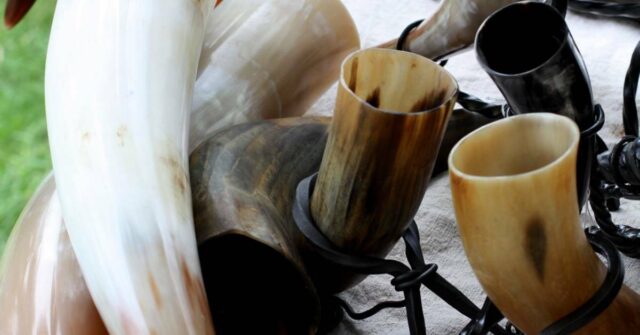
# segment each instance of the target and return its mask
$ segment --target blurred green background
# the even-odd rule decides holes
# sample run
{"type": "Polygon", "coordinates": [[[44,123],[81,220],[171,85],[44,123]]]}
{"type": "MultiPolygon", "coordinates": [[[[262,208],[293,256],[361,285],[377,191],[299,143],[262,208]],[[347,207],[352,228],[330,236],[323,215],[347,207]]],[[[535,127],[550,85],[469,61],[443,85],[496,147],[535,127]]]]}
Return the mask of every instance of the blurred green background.
{"type": "MultiPolygon", "coordinates": [[[[8,236],[22,209],[43,178],[47,175],[51,168],[46,129],[44,106],[44,66],[49,33],[55,2],[51,0],[39,0],[21,23],[9,31],[3,24],[0,28],[0,255],[3,251],[8,236]]],[[[0,5],[3,10],[6,2],[1,1],[0,5]]]]}

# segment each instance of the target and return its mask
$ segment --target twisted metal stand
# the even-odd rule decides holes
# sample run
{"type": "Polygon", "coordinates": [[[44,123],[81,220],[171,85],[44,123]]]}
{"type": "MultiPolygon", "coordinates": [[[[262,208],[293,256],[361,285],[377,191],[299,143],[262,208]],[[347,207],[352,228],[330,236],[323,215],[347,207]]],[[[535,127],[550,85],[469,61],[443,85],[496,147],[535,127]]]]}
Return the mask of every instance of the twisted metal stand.
{"type": "MultiPolygon", "coordinates": [[[[406,308],[409,329],[411,335],[422,335],[426,333],[420,290],[423,285],[459,312],[471,319],[460,333],[466,335],[482,335],[490,332],[497,335],[516,334],[521,333],[512,325],[508,324],[506,329],[497,324],[505,318],[499,309],[487,298],[481,310],[474,303],[452,284],[437,273],[438,267],[435,263],[426,264],[421,250],[419,232],[414,220],[403,236],[409,266],[398,261],[345,254],[333,245],[316,226],[310,213],[309,202],[315,186],[316,174],[302,180],[298,185],[292,213],[296,225],[315,251],[325,260],[359,274],[389,274],[393,276],[391,283],[395,290],[404,293],[404,300],[383,302],[364,312],[356,312],[344,301],[337,297],[323,297],[324,323],[320,328],[326,332],[332,329],[342,320],[343,312],[357,320],[365,319],[387,308],[406,308]]],[[[604,235],[600,229],[587,230],[587,236],[594,250],[606,257],[609,267],[608,273],[600,289],[583,305],[543,330],[542,335],[557,335],[570,333],[586,325],[606,309],[616,297],[622,286],[624,275],[624,269],[620,256],[615,247],[604,235]]]]}
{"type": "Polygon", "coordinates": [[[590,186],[591,194],[589,200],[598,225],[606,236],[622,252],[629,257],[640,258],[640,229],[613,223],[610,212],[619,209],[621,198],[640,200],[640,146],[638,118],[638,111],[635,100],[640,76],[640,43],[638,43],[633,53],[629,68],[625,79],[624,94],[623,122],[625,131],[625,135],[610,151],[602,139],[598,136],[598,156],[592,173],[590,186]]]}
{"type": "Polygon", "coordinates": [[[577,12],[603,16],[629,19],[640,20],[640,3],[621,3],[613,1],[593,0],[569,0],[569,8],[577,12]]]}

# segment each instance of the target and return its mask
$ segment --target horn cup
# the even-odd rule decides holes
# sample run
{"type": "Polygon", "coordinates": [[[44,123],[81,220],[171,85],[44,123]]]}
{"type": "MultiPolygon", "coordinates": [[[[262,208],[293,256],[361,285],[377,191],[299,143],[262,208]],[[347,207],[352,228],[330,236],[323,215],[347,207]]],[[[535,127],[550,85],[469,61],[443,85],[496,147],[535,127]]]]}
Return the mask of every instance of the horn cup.
{"type": "MultiPolygon", "coordinates": [[[[546,327],[579,307],[594,295],[604,280],[606,269],[590,246],[579,219],[575,167],[580,137],[577,125],[568,118],[548,113],[517,116],[485,126],[468,135],[455,146],[450,155],[449,166],[452,195],[458,226],[466,254],[475,273],[486,293],[510,321],[527,334],[537,334],[546,327]]],[[[624,285],[612,304],[592,322],[578,332],[582,334],[635,333],[640,327],[640,296],[624,285]]]]}
{"type": "MultiPolygon", "coordinates": [[[[519,2],[505,7],[491,15],[483,24],[478,32],[476,40],[476,51],[479,62],[497,85],[515,114],[539,112],[548,112],[567,116],[576,122],[582,131],[595,124],[596,117],[592,100],[591,85],[585,64],[566,23],[560,13],[554,8],[544,3],[532,2],[519,2]]],[[[582,140],[578,153],[577,182],[578,200],[582,208],[586,199],[595,147],[595,137],[582,140]]]]}
{"type": "MultiPolygon", "coordinates": [[[[343,62],[334,115],[315,188],[310,201],[311,212],[317,226],[338,249],[346,253],[383,257],[398,240],[411,222],[426,191],[453,106],[456,100],[458,90],[456,81],[446,70],[424,57],[407,52],[384,49],[368,49],[353,53],[343,62]]],[[[316,259],[310,267],[314,280],[322,291],[339,292],[357,283],[362,277],[338,270],[316,259]],[[327,270],[336,276],[326,276],[327,270]]]]}

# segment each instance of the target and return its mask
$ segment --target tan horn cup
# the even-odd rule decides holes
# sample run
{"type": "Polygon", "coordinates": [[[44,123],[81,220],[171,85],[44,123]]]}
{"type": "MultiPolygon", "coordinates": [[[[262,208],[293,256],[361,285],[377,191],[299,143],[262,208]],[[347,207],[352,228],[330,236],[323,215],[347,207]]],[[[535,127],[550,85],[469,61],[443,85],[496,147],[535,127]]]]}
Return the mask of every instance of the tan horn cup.
{"type": "MultiPolygon", "coordinates": [[[[333,121],[311,201],[311,212],[317,226],[342,252],[383,257],[398,240],[411,222],[424,196],[457,95],[457,83],[449,73],[435,63],[421,56],[407,52],[384,49],[368,49],[353,53],[343,62],[333,121]]],[[[360,278],[351,274],[328,276],[321,267],[313,268],[315,280],[322,290],[335,292],[345,289],[357,282],[360,278]]]]}
{"type": "MultiPolygon", "coordinates": [[[[513,117],[487,125],[468,135],[455,146],[450,155],[449,164],[452,195],[458,226],[466,254],[475,273],[487,294],[510,321],[527,334],[535,334],[579,307],[595,294],[603,282],[606,272],[605,266],[592,250],[580,223],[576,189],[576,157],[580,134],[577,125],[567,117],[546,113],[537,113],[513,117]]],[[[583,334],[632,334],[640,330],[640,296],[624,285],[616,299],[602,314],[577,333],[583,334]]]]}

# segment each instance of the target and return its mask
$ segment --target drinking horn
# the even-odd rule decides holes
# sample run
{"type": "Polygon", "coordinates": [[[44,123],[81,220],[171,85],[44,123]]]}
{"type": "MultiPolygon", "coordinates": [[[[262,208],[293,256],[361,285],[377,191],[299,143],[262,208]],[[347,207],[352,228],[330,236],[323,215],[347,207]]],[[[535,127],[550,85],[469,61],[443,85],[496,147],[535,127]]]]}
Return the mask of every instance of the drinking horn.
{"type": "Polygon", "coordinates": [[[297,182],[318,170],[327,137],[328,118],[290,118],[242,124],[222,130],[207,140],[191,155],[190,166],[195,222],[205,283],[216,330],[220,334],[316,334],[320,312],[319,302],[314,287],[306,273],[299,250],[302,237],[297,230],[291,214],[297,182]]]}
{"type": "MultiPolygon", "coordinates": [[[[47,202],[49,206],[59,206],[59,201],[55,193],[55,183],[52,181],[47,181],[46,184],[52,184],[52,186],[38,190],[34,196],[40,202],[47,202]]],[[[58,249],[63,250],[67,250],[72,253],[68,255],[69,257],[73,256],[73,263],[68,263],[69,265],[65,265],[64,268],[71,273],[80,273],[75,257],[70,248],[66,230],[64,230],[64,238],[60,238],[55,241],[43,242],[44,243],[59,243],[58,249]]],[[[87,290],[83,291],[76,291],[77,299],[68,303],[63,306],[55,306],[52,308],[70,310],[75,310],[81,308],[85,308],[81,304],[92,301],[87,290]],[[79,305],[73,305],[77,302],[79,305]]],[[[36,227],[39,229],[49,231],[60,229],[60,227],[46,227],[45,225],[59,224],[63,220],[60,211],[53,212],[49,211],[47,214],[47,220],[41,221],[41,226],[36,227]],[[57,215],[57,219],[54,217],[57,215]]],[[[10,263],[10,265],[5,268],[5,272],[12,271],[19,271],[16,273],[22,273],[21,266],[24,267],[24,262],[19,261],[16,259],[10,263]]],[[[47,289],[59,291],[68,287],[62,282],[49,283],[50,287],[47,289]],[[53,287],[56,285],[60,285],[62,287],[53,287]]],[[[289,79],[293,82],[298,82],[302,78],[303,78],[306,72],[302,70],[298,72],[298,77],[291,75],[289,79]]],[[[40,304],[42,299],[46,299],[47,297],[40,295],[33,299],[33,304],[40,304]]],[[[234,7],[225,7],[224,9],[230,18],[232,16],[230,10],[234,7]]],[[[78,283],[71,283],[70,286],[84,284],[82,277],[80,277],[78,283]]],[[[214,118],[207,118],[204,122],[214,123],[218,121],[214,118]]],[[[26,315],[33,315],[33,313],[29,314],[29,311],[24,308],[20,312],[26,315]]],[[[210,32],[213,30],[209,30],[210,33],[205,37],[209,38],[218,38],[210,32]]],[[[202,69],[211,65],[206,62],[201,62],[202,69]]],[[[66,258],[59,257],[57,262],[64,262],[67,264],[66,258]]],[[[2,298],[9,299],[15,299],[12,295],[7,294],[2,298]]],[[[203,142],[197,136],[193,136],[192,139],[197,142],[203,142]]],[[[17,333],[28,332],[22,328],[17,328],[17,333]]],[[[305,51],[310,54],[314,53],[313,49],[309,48],[305,51]]],[[[49,234],[50,239],[57,238],[57,235],[53,235],[49,234]]],[[[216,19],[222,19],[227,16],[219,15],[216,19]]],[[[16,228],[14,234],[24,230],[16,228]]],[[[22,287],[23,290],[32,291],[27,287],[22,287]]],[[[238,55],[228,55],[232,58],[237,58],[238,55]]],[[[322,35],[319,35],[318,41],[322,41],[322,35]]],[[[241,52],[242,50],[236,48],[235,52],[241,52]]],[[[31,212],[32,210],[25,209],[25,212],[31,212]]],[[[16,226],[20,226],[24,225],[19,222],[16,226]]],[[[25,323],[24,326],[29,326],[31,323],[25,323]]],[[[209,135],[203,132],[202,136],[207,136],[209,135]]],[[[63,316],[67,312],[60,311],[63,316]]],[[[54,262],[52,266],[57,266],[57,263],[54,262]]],[[[295,44],[290,46],[295,49],[295,44]]],[[[33,319],[38,318],[34,314],[33,319]]],[[[248,8],[244,8],[248,13],[248,8]]],[[[222,30],[223,27],[217,27],[222,30]]],[[[39,311],[30,311],[34,313],[39,311]]],[[[213,15],[208,17],[211,19],[213,15]]],[[[31,282],[27,282],[28,286],[31,282]]],[[[337,72],[334,76],[337,77],[337,72]]],[[[282,49],[283,52],[287,50],[282,49]]],[[[332,57],[339,57],[335,55],[332,57]]],[[[62,224],[63,229],[64,224],[62,224]]]]}
{"type": "MultiPolygon", "coordinates": [[[[574,122],[566,117],[548,113],[516,116],[487,125],[468,135],[455,146],[450,155],[449,166],[453,203],[460,233],[465,251],[474,272],[489,297],[511,322],[527,334],[538,334],[549,325],[575,310],[591,298],[603,283],[606,273],[605,267],[591,248],[579,220],[575,168],[580,133],[574,122]]],[[[640,296],[624,285],[621,290],[606,310],[578,332],[582,334],[635,333],[640,329],[640,296]]]]}
{"type": "Polygon", "coordinates": [[[212,334],[213,330],[200,270],[191,206],[191,195],[188,176],[187,127],[198,58],[203,40],[205,19],[212,6],[206,1],[169,0],[151,1],[108,0],[84,1],[59,0],[56,7],[46,65],[45,90],[48,129],[57,190],[67,231],[90,293],[109,332],[113,334],[212,334]]]}
{"type": "MultiPolygon", "coordinates": [[[[424,57],[406,52],[384,49],[368,49],[352,54],[343,62],[334,115],[327,143],[310,203],[311,212],[317,226],[334,245],[344,253],[384,257],[410,224],[422,200],[433,169],[448,121],[457,96],[457,82],[446,70],[424,57]]],[[[328,277],[322,267],[311,267],[312,275],[322,290],[333,292],[340,291],[356,283],[359,278],[349,275],[328,277]]]]}
{"type": "MultiPolygon", "coordinates": [[[[445,58],[470,46],[474,43],[476,33],[481,24],[490,14],[506,5],[513,3],[519,0],[444,0],[436,12],[415,29],[409,33],[401,49],[416,53],[434,60],[445,58]]],[[[380,46],[386,48],[396,48],[399,40],[395,39],[380,46]]]]}
{"type": "Polygon", "coordinates": [[[11,28],[15,26],[26,14],[36,1],[34,0],[7,0],[5,8],[4,18],[4,22],[6,27],[11,28]]]}
{"type": "Polygon", "coordinates": [[[55,183],[52,175],[49,175],[25,208],[11,234],[0,264],[0,311],[0,333],[8,335],[35,334],[48,335],[69,334],[106,335],[107,331],[90,296],[69,240],[62,218],[59,201],[55,193],[55,183]]]}
{"type": "Polygon", "coordinates": [[[338,77],[340,63],[350,53],[359,48],[359,37],[354,23],[349,13],[340,0],[235,0],[223,2],[212,14],[208,24],[201,60],[200,71],[194,90],[190,148],[194,148],[212,133],[227,126],[244,122],[302,115],[338,77]]]}
{"type": "MultiPolygon", "coordinates": [[[[529,2],[520,2],[503,8],[492,15],[486,20],[478,32],[476,43],[477,58],[483,67],[497,85],[515,114],[538,112],[549,112],[564,115],[574,120],[583,131],[593,126],[596,120],[589,77],[583,60],[563,17],[552,7],[543,3],[529,2]],[[542,27],[538,22],[546,22],[542,27]]],[[[577,180],[578,199],[581,206],[585,203],[594,154],[595,137],[582,140],[578,153],[577,180]]]]}

